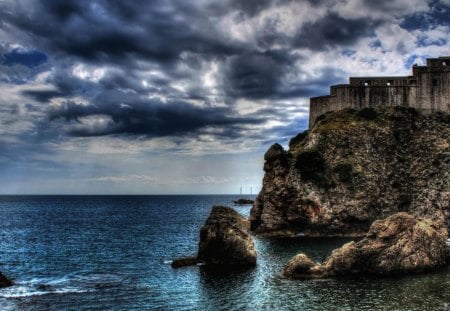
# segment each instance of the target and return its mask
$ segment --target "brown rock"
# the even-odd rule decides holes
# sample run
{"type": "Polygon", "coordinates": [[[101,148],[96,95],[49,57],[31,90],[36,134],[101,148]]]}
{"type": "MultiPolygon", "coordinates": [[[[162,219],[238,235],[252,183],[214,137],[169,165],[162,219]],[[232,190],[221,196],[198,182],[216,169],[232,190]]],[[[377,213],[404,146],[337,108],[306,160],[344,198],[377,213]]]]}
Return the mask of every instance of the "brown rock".
{"type": "Polygon", "coordinates": [[[311,261],[303,254],[295,256],[288,264],[285,269],[285,276],[297,278],[305,278],[337,276],[360,274],[390,275],[395,274],[414,273],[434,270],[447,264],[448,252],[446,243],[447,239],[447,230],[444,224],[425,218],[416,218],[404,212],[400,212],[391,216],[384,220],[375,221],[366,235],[361,241],[348,243],[333,251],[322,265],[311,266],[311,261]]]}
{"type": "Polygon", "coordinates": [[[287,264],[282,274],[287,277],[297,278],[301,279],[302,278],[313,278],[322,276],[322,273],[319,272],[323,270],[323,267],[310,259],[307,255],[303,254],[298,254],[291,259],[287,264]]]}
{"type": "Polygon", "coordinates": [[[200,234],[200,240],[198,254],[197,258],[203,261],[207,264],[222,265],[255,265],[257,256],[253,240],[248,229],[248,221],[232,208],[221,206],[214,206],[208,219],[202,228],[200,234]]]}
{"type": "Polygon", "coordinates": [[[229,207],[219,206],[214,206],[205,224],[201,229],[198,253],[196,257],[188,257],[174,260],[171,267],[176,268],[203,263],[206,265],[225,266],[252,266],[256,264],[256,259],[257,255],[253,240],[249,230],[249,223],[246,219],[233,209],[229,207]]]}

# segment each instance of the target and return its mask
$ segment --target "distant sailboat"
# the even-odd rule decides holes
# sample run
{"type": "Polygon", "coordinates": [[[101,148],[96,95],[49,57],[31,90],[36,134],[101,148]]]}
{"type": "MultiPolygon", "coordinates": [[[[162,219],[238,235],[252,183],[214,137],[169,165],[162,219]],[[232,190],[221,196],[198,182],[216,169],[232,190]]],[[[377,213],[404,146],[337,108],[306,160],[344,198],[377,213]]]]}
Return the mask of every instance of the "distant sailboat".
{"type": "MultiPolygon", "coordinates": [[[[254,202],[254,200],[242,198],[233,201],[235,205],[252,205],[254,202]]],[[[240,196],[242,196],[242,185],[240,188],[240,196]]],[[[252,196],[252,187],[250,187],[250,192],[252,196]]]]}

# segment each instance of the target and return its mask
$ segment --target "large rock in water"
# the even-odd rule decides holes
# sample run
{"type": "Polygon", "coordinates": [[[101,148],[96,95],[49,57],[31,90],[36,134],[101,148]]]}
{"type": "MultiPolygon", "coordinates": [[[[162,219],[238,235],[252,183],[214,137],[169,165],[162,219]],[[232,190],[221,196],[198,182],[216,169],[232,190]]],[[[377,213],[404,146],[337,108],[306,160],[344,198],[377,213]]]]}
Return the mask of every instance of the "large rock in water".
{"type": "Polygon", "coordinates": [[[402,212],[393,215],[384,220],[375,221],[366,235],[361,241],[348,243],[332,252],[323,264],[316,264],[303,254],[293,257],[288,263],[284,271],[284,276],[296,278],[311,278],[360,274],[388,275],[420,272],[434,270],[447,264],[448,256],[446,243],[447,239],[447,230],[443,223],[435,222],[427,218],[416,218],[406,213],[402,212]]]}
{"type": "Polygon", "coordinates": [[[442,114],[421,115],[412,109],[397,107],[380,109],[376,111],[367,108],[359,111],[346,110],[329,113],[321,116],[309,132],[301,133],[292,139],[286,152],[279,144],[272,145],[265,156],[263,187],[257,198],[250,215],[251,230],[259,234],[289,236],[301,234],[308,236],[364,236],[373,221],[404,211],[419,217],[426,217],[437,221],[444,220],[450,227],[450,116],[442,114]]]}
{"type": "Polygon", "coordinates": [[[198,254],[197,258],[203,261],[207,264],[224,265],[255,265],[257,256],[256,251],[252,237],[249,231],[249,224],[247,220],[232,208],[221,206],[214,206],[209,217],[200,232],[200,240],[198,254]]]}
{"type": "Polygon", "coordinates": [[[201,229],[199,247],[197,257],[190,257],[174,260],[171,266],[175,268],[199,263],[203,263],[207,265],[226,266],[251,266],[256,264],[257,255],[253,240],[249,230],[249,223],[246,219],[233,209],[229,207],[219,206],[214,206],[205,224],[201,229]]]}

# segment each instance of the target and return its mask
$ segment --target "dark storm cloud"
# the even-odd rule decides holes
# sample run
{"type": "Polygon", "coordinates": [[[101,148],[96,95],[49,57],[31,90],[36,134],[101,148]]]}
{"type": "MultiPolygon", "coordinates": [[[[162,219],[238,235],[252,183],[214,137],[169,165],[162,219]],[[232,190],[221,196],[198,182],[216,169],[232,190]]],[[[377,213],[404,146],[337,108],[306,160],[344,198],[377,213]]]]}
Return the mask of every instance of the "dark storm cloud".
{"type": "Polygon", "coordinates": [[[184,51],[219,55],[235,53],[240,50],[239,46],[229,42],[223,42],[222,37],[199,11],[180,2],[172,1],[136,1],[130,2],[110,1],[67,0],[63,2],[57,1],[25,2],[34,9],[28,10],[19,4],[10,9],[0,13],[3,25],[7,27],[14,26],[32,36],[33,43],[54,52],[75,56],[91,62],[120,62],[137,57],[141,57],[160,62],[174,61],[184,51]]]}
{"type": "MultiPolygon", "coordinates": [[[[0,3],[0,29],[17,39],[18,44],[27,48],[28,53],[8,47],[1,51],[3,56],[0,60],[3,66],[39,67],[49,64],[45,69],[51,73],[40,88],[35,86],[21,89],[21,94],[43,105],[56,98],[65,104],[47,111],[53,123],[65,122],[73,136],[126,135],[134,134],[154,137],[196,134],[213,127],[218,135],[245,135],[243,128],[249,124],[258,124],[267,120],[263,107],[256,109],[259,113],[247,118],[240,118],[236,102],[240,99],[252,100],[257,107],[260,100],[278,100],[304,98],[328,93],[329,85],[344,82],[345,72],[338,70],[338,66],[321,64],[313,74],[307,70],[309,55],[335,49],[336,53],[351,57],[355,53],[350,48],[362,39],[375,36],[375,30],[389,19],[382,17],[343,17],[337,6],[348,2],[305,0],[298,9],[311,10],[313,18],[305,24],[303,20],[288,20],[289,31],[279,25],[285,21],[282,13],[270,14],[273,9],[285,4],[286,9],[301,2],[288,0],[229,0],[218,2],[190,2],[182,0],[129,1],[113,0],[89,0],[41,1],[22,0],[0,3]],[[206,72],[212,72],[213,63],[217,68],[217,79],[210,83],[204,83],[206,72]],[[92,68],[101,68],[106,73],[94,78],[90,76],[92,68]],[[79,64],[85,66],[83,74],[73,73],[79,64]],[[234,23],[243,27],[230,29],[223,27],[234,23]],[[84,99],[83,104],[76,103],[76,97],[84,99]],[[208,89],[215,83],[219,84],[215,90],[208,89]],[[222,104],[221,108],[212,108],[215,103],[222,104]],[[240,38],[240,32],[247,34],[240,38]]],[[[363,11],[391,12],[391,4],[384,1],[367,1],[361,6],[363,11]]],[[[435,2],[432,12],[422,14],[438,19],[442,24],[448,8],[435,2]]],[[[5,78],[1,75],[2,81],[26,84],[28,77],[14,80],[13,74],[5,78]]],[[[412,29],[416,23],[412,15],[404,18],[403,27],[412,29]]],[[[273,110],[272,114],[284,122],[289,117],[278,110],[273,110]]],[[[43,123],[38,126],[44,128],[47,124],[43,123]]]]}
{"type": "Polygon", "coordinates": [[[257,14],[263,10],[273,5],[274,2],[280,2],[282,1],[266,0],[248,0],[244,1],[238,0],[232,0],[231,5],[238,10],[243,12],[247,15],[251,17],[257,14]]]}
{"type": "Polygon", "coordinates": [[[273,96],[276,92],[280,82],[284,74],[285,69],[284,67],[288,65],[287,54],[280,57],[280,55],[272,55],[268,53],[252,53],[250,54],[245,54],[232,57],[226,71],[226,85],[228,93],[233,97],[256,98],[260,98],[273,96]]]}
{"type": "Polygon", "coordinates": [[[298,74],[301,69],[295,68],[294,71],[292,65],[299,59],[288,51],[276,51],[278,52],[254,53],[250,53],[232,57],[228,66],[225,72],[225,79],[224,84],[228,95],[237,98],[259,99],[263,98],[278,99],[283,99],[316,96],[325,91],[331,85],[340,82],[345,82],[342,78],[344,73],[340,70],[332,67],[326,67],[321,70],[317,78],[311,78],[304,81],[297,79],[290,81],[286,78],[291,74],[298,74]]]}
{"type": "Polygon", "coordinates": [[[306,47],[315,50],[323,50],[338,46],[348,46],[353,44],[362,38],[369,37],[374,35],[374,30],[380,23],[379,21],[375,21],[367,18],[346,19],[334,13],[331,13],[314,22],[305,24],[301,29],[294,41],[295,46],[306,47]]]}
{"type": "Polygon", "coordinates": [[[25,90],[20,93],[36,101],[43,103],[47,103],[50,99],[63,96],[62,92],[51,90],[25,90]]]}
{"type": "MultiPolygon", "coordinates": [[[[84,105],[69,101],[58,107],[51,110],[50,115],[51,120],[63,118],[67,121],[75,121],[80,124],[69,133],[74,136],[97,136],[117,134],[145,135],[149,137],[180,136],[188,135],[205,129],[209,127],[225,127],[229,130],[217,135],[233,136],[233,129],[238,129],[244,125],[261,123],[259,119],[230,117],[227,110],[223,108],[204,108],[196,107],[182,102],[164,103],[156,100],[150,101],[135,102],[130,105],[126,104],[114,105],[108,104],[84,105]],[[87,125],[83,126],[83,117],[110,117],[110,122],[100,124],[96,124],[92,126],[87,125]]],[[[121,93],[114,96],[122,97],[121,93]]],[[[100,98],[97,100],[103,100],[106,98],[100,98]]]]}

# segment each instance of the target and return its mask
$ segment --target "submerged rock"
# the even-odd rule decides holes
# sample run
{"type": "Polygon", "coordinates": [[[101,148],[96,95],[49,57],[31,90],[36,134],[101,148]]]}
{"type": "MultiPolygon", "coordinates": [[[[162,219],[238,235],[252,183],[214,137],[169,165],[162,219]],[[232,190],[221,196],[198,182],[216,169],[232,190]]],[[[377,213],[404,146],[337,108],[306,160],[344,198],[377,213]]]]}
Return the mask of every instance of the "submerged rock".
{"type": "Polygon", "coordinates": [[[0,287],[7,287],[13,285],[13,282],[7,278],[1,273],[0,274],[0,287]]]}
{"type": "Polygon", "coordinates": [[[321,277],[323,274],[323,268],[320,264],[316,263],[310,259],[307,255],[301,253],[293,257],[287,264],[283,272],[283,276],[294,278],[310,278],[321,277]]]}
{"type": "Polygon", "coordinates": [[[171,264],[172,267],[174,268],[178,268],[183,267],[196,265],[200,262],[197,257],[184,257],[186,258],[181,258],[173,260],[171,264]]]}
{"type": "Polygon", "coordinates": [[[450,124],[448,116],[441,114],[421,115],[412,109],[397,107],[378,109],[371,119],[357,111],[350,109],[324,114],[308,132],[301,133],[292,139],[287,150],[275,143],[265,155],[263,186],[250,213],[251,230],[257,234],[287,236],[294,236],[300,233],[306,236],[363,236],[375,220],[385,218],[398,212],[407,212],[413,215],[437,220],[443,219],[450,227],[450,124]]]}
{"type": "Polygon", "coordinates": [[[413,273],[434,270],[447,264],[448,256],[446,243],[447,239],[447,230],[442,222],[435,222],[427,218],[416,218],[404,212],[400,212],[391,216],[384,220],[374,221],[369,231],[361,241],[348,243],[337,249],[321,264],[311,265],[312,261],[304,254],[297,255],[289,262],[284,271],[284,276],[296,278],[311,278],[360,274],[390,275],[395,274],[413,273]]]}
{"type": "Polygon", "coordinates": [[[249,230],[249,224],[247,220],[232,208],[221,206],[214,206],[205,224],[201,229],[199,247],[197,257],[191,257],[174,260],[172,263],[172,267],[176,268],[189,265],[194,265],[200,263],[207,265],[226,266],[251,266],[256,264],[257,255],[253,240],[249,230]]]}

